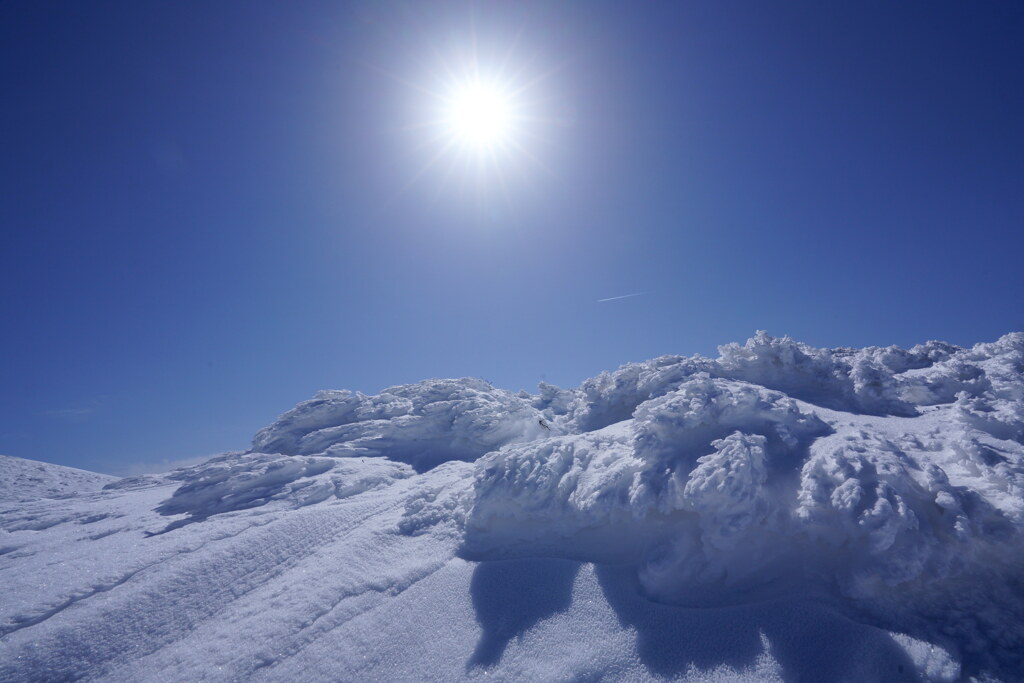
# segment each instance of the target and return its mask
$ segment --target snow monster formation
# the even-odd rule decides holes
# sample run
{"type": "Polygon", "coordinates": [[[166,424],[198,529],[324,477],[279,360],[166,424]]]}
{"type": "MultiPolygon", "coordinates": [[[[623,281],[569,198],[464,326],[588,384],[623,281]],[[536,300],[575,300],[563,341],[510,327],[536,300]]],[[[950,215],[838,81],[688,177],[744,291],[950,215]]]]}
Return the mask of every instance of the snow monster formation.
{"type": "Polygon", "coordinates": [[[820,349],[760,332],[746,343],[722,346],[718,358],[668,356],[624,366],[568,390],[542,383],[537,394],[502,391],[479,379],[435,380],[388,388],[376,396],[324,390],[255,435],[251,451],[230,453],[167,475],[122,480],[72,503],[44,501],[0,515],[6,585],[28,585],[42,574],[48,587],[30,590],[0,612],[0,679],[74,678],[147,679],[162,671],[172,678],[251,679],[424,679],[941,680],[1024,680],[1024,333],[966,349],[935,341],[910,348],[820,349]],[[85,514],[122,520],[89,536],[76,531],[85,514]],[[55,569],[55,562],[85,562],[94,572],[85,578],[55,569]],[[29,537],[26,529],[66,529],[47,538],[29,537]],[[118,560],[89,559],[118,547],[126,553],[118,560]],[[218,638],[233,656],[219,656],[208,638],[218,638]],[[131,617],[140,608],[170,620],[131,617]]]}

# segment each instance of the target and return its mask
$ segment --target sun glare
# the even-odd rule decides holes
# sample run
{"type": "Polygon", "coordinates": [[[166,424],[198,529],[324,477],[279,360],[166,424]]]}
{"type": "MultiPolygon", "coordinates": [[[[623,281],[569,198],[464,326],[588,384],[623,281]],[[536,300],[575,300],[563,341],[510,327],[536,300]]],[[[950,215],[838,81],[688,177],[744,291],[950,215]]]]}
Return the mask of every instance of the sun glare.
{"type": "Polygon", "coordinates": [[[533,60],[520,59],[510,50],[502,56],[498,49],[488,58],[480,56],[475,47],[454,54],[447,59],[439,58],[435,66],[426,69],[421,80],[407,82],[418,95],[419,120],[408,128],[419,137],[418,151],[423,150],[423,161],[410,182],[428,178],[440,188],[473,188],[491,197],[496,192],[507,194],[523,183],[533,183],[549,170],[542,161],[546,134],[553,121],[545,114],[546,100],[543,84],[554,70],[538,71],[531,67],[533,60]]]}
{"type": "Polygon", "coordinates": [[[490,148],[505,142],[511,132],[514,121],[513,111],[514,105],[509,96],[498,86],[484,83],[472,83],[456,89],[451,99],[447,122],[450,127],[450,133],[463,144],[476,148],[490,148]]]}

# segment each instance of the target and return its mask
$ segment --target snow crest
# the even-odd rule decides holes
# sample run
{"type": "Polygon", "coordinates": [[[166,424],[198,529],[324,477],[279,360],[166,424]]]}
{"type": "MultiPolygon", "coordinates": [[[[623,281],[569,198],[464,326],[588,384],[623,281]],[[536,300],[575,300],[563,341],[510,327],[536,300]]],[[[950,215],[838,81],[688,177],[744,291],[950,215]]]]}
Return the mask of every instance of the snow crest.
{"type": "Polygon", "coordinates": [[[119,481],[116,477],[48,463],[44,463],[0,454],[0,501],[29,500],[42,497],[49,498],[65,497],[100,489],[107,485],[119,481]]]}

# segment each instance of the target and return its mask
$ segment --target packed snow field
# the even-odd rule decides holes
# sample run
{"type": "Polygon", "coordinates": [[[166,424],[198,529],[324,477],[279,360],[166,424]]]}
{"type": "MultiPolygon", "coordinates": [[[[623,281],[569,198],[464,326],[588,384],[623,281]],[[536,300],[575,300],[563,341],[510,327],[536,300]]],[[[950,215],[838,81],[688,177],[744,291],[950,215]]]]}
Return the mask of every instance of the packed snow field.
{"type": "Polygon", "coordinates": [[[388,389],[375,396],[324,390],[255,435],[252,448],[169,473],[102,482],[43,465],[42,487],[24,483],[25,460],[0,459],[0,586],[0,680],[650,680],[1024,681],[1024,333],[965,349],[941,342],[901,348],[821,349],[760,333],[745,343],[722,346],[718,359],[670,356],[627,365],[568,390],[541,383],[538,394],[504,392],[479,379],[433,380],[388,389]]]}

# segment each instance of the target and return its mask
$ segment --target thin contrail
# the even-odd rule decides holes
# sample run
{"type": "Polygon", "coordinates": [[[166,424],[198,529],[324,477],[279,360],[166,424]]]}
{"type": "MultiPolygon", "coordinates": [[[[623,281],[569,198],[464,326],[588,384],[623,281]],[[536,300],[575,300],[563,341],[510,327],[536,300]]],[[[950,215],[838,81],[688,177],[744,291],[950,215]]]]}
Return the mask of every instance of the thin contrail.
{"type": "Polygon", "coordinates": [[[598,303],[616,300],[634,297],[646,294],[646,292],[639,292],[641,293],[636,293],[618,296],[601,299],[597,300],[598,303]]]}

